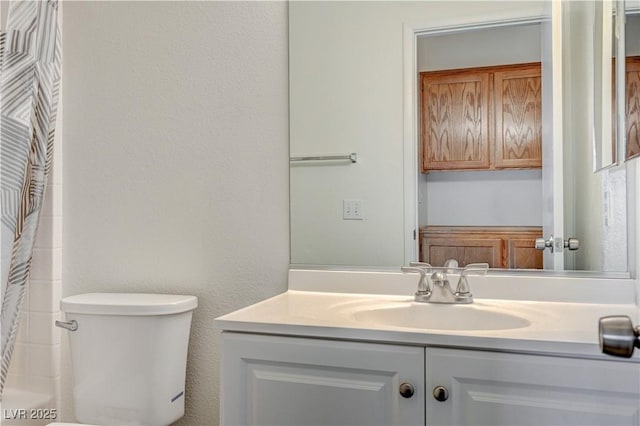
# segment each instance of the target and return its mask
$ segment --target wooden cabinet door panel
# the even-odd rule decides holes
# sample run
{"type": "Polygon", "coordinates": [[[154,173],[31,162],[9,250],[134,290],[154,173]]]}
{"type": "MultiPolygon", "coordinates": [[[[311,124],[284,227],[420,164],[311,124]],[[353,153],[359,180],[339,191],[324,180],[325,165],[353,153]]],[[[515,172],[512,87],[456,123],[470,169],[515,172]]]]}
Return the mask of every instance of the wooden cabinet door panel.
{"type": "Polygon", "coordinates": [[[626,118],[626,124],[627,158],[634,157],[640,155],[640,57],[634,57],[632,58],[627,58],[626,65],[626,87],[625,96],[626,118]]]}
{"type": "Polygon", "coordinates": [[[491,268],[503,268],[503,259],[502,240],[498,238],[436,238],[424,237],[422,246],[423,248],[423,257],[422,261],[432,264],[434,266],[443,266],[445,261],[449,259],[456,259],[461,267],[471,263],[488,263],[491,268]]]}
{"type": "Polygon", "coordinates": [[[542,236],[542,227],[491,227],[469,226],[431,226],[420,228],[420,260],[436,266],[442,266],[447,259],[455,258],[462,265],[478,262],[486,262],[493,268],[528,269],[543,269],[542,252],[535,249],[535,239],[542,236]]]}
{"type": "Polygon", "coordinates": [[[636,363],[606,361],[602,360],[567,359],[554,357],[428,348],[426,359],[426,383],[427,391],[437,386],[444,386],[450,391],[449,398],[443,402],[436,401],[433,397],[428,397],[426,407],[428,425],[516,426],[521,425],[540,426],[629,425],[637,426],[640,418],[640,366],[636,363]]]}
{"type": "Polygon", "coordinates": [[[422,73],[422,104],[423,118],[422,129],[423,151],[422,170],[474,169],[489,168],[490,160],[488,127],[490,102],[489,95],[489,76],[487,72],[462,71],[446,73],[422,73]]]}
{"type": "Polygon", "coordinates": [[[511,239],[507,241],[507,267],[510,269],[543,269],[543,254],[541,250],[535,249],[535,239],[511,239]]]}
{"type": "Polygon", "coordinates": [[[496,131],[495,149],[496,153],[495,166],[499,168],[542,167],[542,113],[541,90],[541,66],[537,64],[523,69],[510,69],[494,72],[495,121],[496,131]]]}

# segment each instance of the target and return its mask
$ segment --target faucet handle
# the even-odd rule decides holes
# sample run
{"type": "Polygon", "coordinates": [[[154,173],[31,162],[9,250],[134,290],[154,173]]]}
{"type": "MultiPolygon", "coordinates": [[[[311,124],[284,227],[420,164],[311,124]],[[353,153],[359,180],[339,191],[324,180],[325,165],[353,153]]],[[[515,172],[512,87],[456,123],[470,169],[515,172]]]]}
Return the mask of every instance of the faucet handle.
{"type": "Polygon", "coordinates": [[[467,275],[471,274],[478,275],[485,275],[487,272],[489,268],[489,264],[487,263],[472,263],[465,266],[462,272],[462,274],[466,276],[467,275]]]}
{"type": "Polygon", "coordinates": [[[422,295],[430,293],[431,291],[427,278],[427,273],[430,269],[431,265],[427,264],[423,264],[424,266],[415,266],[412,264],[420,262],[414,262],[410,263],[413,266],[406,267],[404,266],[400,268],[403,273],[409,273],[416,272],[420,274],[420,278],[418,286],[418,290],[416,294],[420,294],[422,295]]]}
{"type": "Polygon", "coordinates": [[[489,267],[489,263],[473,263],[465,266],[461,273],[455,293],[458,295],[468,295],[471,297],[467,276],[471,274],[478,275],[485,275],[487,272],[489,267]]]}
{"type": "Polygon", "coordinates": [[[426,272],[430,272],[433,268],[433,267],[431,264],[423,262],[410,262],[410,267],[415,267],[422,268],[426,270],[426,272]]]}

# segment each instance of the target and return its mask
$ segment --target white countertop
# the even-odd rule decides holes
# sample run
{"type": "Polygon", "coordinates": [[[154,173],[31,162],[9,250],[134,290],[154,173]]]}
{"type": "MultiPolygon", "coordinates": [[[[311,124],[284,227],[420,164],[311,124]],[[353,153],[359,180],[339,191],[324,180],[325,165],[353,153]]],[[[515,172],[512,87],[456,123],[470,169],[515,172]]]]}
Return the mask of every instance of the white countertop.
{"type": "MultiPolygon", "coordinates": [[[[355,314],[373,307],[415,303],[411,295],[361,294],[290,290],[282,294],[215,319],[216,325],[221,331],[258,333],[333,339],[342,339],[416,345],[442,346],[544,354],[614,360],[624,360],[601,354],[598,343],[598,321],[600,317],[611,315],[629,315],[635,324],[639,324],[640,314],[637,305],[612,303],[607,304],[487,299],[476,298],[473,305],[474,309],[487,309],[515,315],[528,321],[529,325],[519,328],[496,330],[461,330],[429,329],[427,324],[402,327],[359,320],[355,314]]],[[[465,305],[441,305],[427,304],[441,311],[443,316],[456,314],[456,310],[465,309],[465,305]]],[[[640,363],[640,349],[629,361],[640,363]]]]}

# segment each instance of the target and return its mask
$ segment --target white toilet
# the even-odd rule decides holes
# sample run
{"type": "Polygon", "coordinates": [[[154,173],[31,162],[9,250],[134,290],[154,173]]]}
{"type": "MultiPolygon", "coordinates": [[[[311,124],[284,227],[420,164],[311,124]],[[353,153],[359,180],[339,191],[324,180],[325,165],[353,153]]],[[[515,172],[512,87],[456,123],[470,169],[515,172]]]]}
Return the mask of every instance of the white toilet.
{"type": "MultiPolygon", "coordinates": [[[[80,423],[75,424],[167,426],[184,416],[184,391],[188,341],[193,310],[197,307],[197,298],[193,296],[150,294],[93,293],[77,295],[65,298],[61,302],[61,310],[65,312],[66,322],[56,322],[57,326],[68,329],[73,373],[73,389],[76,420],[80,423]]],[[[51,423],[60,426],[69,423],[51,423]]]]}

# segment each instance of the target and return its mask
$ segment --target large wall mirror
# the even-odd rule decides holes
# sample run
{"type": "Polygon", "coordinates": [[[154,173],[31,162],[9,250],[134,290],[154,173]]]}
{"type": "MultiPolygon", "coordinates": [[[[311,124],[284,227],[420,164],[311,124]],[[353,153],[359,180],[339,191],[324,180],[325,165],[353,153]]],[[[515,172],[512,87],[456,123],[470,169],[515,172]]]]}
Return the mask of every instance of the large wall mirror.
{"type": "MultiPolygon", "coordinates": [[[[619,89],[625,100],[625,118],[617,120],[621,108],[610,107],[611,130],[624,123],[626,157],[610,167],[596,167],[594,92],[598,75],[594,55],[599,41],[593,35],[599,12],[592,2],[450,2],[446,1],[390,2],[289,2],[290,45],[291,265],[394,268],[417,259],[439,266],[450,257],[462,264],[485,260],[497,269],[596,271],[623,275],[628,270],[627,193],[627,169],[633,168],[633,132],[633,108],[637,109],[639,71],[627,71],[626,86],[619,89]]],[[[626,19],[626,53],[632,63],[640,44],[637,10],[632,3],[626,19]]],[[[615,6],[610,10],[609,42],[616,53],[615,6]]],[[[615,71],[608,76],[615,103],[615,71]]]]}

